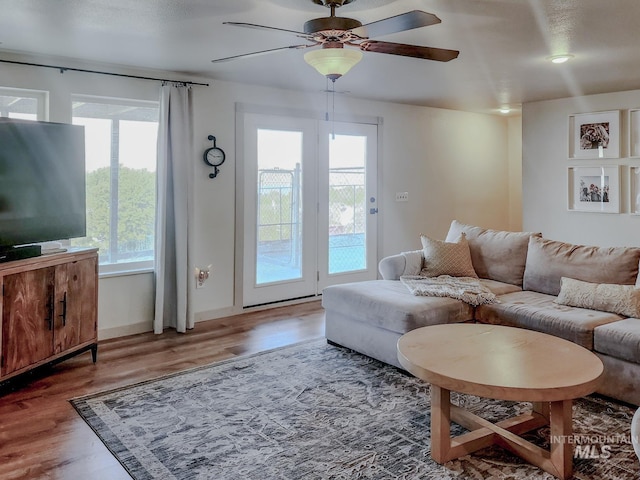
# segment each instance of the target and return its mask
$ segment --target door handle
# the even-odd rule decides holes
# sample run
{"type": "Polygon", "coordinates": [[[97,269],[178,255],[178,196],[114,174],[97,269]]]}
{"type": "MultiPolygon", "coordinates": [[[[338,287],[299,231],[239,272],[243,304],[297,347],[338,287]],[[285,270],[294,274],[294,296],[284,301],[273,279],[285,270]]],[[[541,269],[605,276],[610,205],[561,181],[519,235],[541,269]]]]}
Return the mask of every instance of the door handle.
{"type": "Polygon", "coordinates": [[[62,326],[66,326],[67,303],[67,292],[65,292],[63,296],[63,298],[60,302],[62,305],[62,313],[59,315],[62,319],[62,326]]]}
{"type": "Polygon", "coordinates": [[[372,214],[377,214],[378,212],[378,208],[370,208],[369,213],[372,214]]]}

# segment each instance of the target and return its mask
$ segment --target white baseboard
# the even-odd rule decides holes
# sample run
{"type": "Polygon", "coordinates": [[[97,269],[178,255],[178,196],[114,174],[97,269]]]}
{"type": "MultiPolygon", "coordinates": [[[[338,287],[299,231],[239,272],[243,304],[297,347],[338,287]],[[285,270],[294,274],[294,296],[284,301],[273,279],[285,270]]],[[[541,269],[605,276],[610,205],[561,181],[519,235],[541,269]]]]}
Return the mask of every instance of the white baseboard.
{"type": "Polygon", "coordinates": [[[98,329],[98,340],[100,341],[120,337],[144,333],[153,331],[153,326],[149,321],[135,324],[103,329],[98,329]]]}
{"type": "Polygon", "coordinates": [[[287,306],[317,301],[321,300],[321,295],[305,298],[272,303],[270,304],[244,308],[239,306],[234,306],[218,309],[199,312],[195,314],[195,323],[199,322],[233,316],[251,312],[267,310],[287,306]]]}
{"type": "Polygon", "coordinates": [[[237,315],[242,313],[242,308],[232,307],[223,308],[210,310],[196,313],[194,320],[196,323],[214,319],[217,319],[237,315]]]}
{"type": "MultiPolygon", "coordinates": [[[[195,323],[211,320],[219,319],[244,313],[271,309],[286,306],[321,300],[321,296],[316,296],[307,298],[281,302],[255,307],[245,308],[234,306],[195,313],[195,323]]],[[[116,327],[107,328],[98,330],[98,341],[104,340],[154,331],[152,321],[116,327]]]]}

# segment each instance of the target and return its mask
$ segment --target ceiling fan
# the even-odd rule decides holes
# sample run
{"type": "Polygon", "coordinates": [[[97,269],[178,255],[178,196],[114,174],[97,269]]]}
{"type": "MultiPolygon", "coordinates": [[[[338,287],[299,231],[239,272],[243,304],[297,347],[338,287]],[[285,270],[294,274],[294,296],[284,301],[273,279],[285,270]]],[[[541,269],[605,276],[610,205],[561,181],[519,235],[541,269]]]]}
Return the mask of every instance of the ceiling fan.
{"type": "Polygon", "coordinates": [[[330,8],[330,16],[309,20],[304,25],[303,32],[242,22],[223,22],[228,25],[288,33],[311,43],[276,48],[212,60],[214,63],[255,56],[290,49],[305,49],[318,46],[322,47],[305,53],[305,61],[333,81],[345,73],[362,58],[362,51],[390,54],[422,59],[446,62],[457,58],[460,52],[453,50],[372,40],[371,38],[441,23],[441,21],[436,15],[419,10],[415,10],[363,25],[359,20],[335,16],[336,9],[356,0],[310,0],[314,3],[330,8]]]}

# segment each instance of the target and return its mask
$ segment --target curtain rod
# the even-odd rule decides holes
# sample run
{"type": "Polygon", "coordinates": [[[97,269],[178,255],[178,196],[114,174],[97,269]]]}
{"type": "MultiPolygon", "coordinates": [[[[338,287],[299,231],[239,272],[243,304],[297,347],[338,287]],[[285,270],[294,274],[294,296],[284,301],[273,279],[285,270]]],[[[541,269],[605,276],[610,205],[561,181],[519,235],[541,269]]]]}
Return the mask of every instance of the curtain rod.
{"type": "Polygon", "coordinates": [[[186,85],[209,86],[209,83],[202,83],[187,81],[178,81],[174,80],[150,77],[123,74],[93,70],[51,65],[16,61],[0,59],[0,62],[20,65],[50,68],[59,70],[61,74],[67,71],[72,71],[114,76],[155,81],[177,83],[186,85]]]}

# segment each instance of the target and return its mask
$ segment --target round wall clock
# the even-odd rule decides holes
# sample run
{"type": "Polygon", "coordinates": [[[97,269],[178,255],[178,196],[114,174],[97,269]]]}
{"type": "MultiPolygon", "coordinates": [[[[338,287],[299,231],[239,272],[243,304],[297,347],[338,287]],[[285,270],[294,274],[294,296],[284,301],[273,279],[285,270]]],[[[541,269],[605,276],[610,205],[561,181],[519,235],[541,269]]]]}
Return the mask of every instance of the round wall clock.
{"type": "Polygon", "coordinates": [[[225,160],[225,152],[221,149],[217,147],[212,147],[205,150],[204,155],[204,161],[209,165],[215,167],[219,166],[223,164],[225,160]]]}
{"type": "Polygon", "coordinates": [[[223,164],[226,158],[225,152],[220,148],[216,146],[216,137],[210,134],[207,138],[213,142],[213,146],[205,150],[203,156],[204,162],[208,165],[214,167],[214,172],[208,175],[211,178],[215,178],[219,172],[218,167],[223,164]]]}

